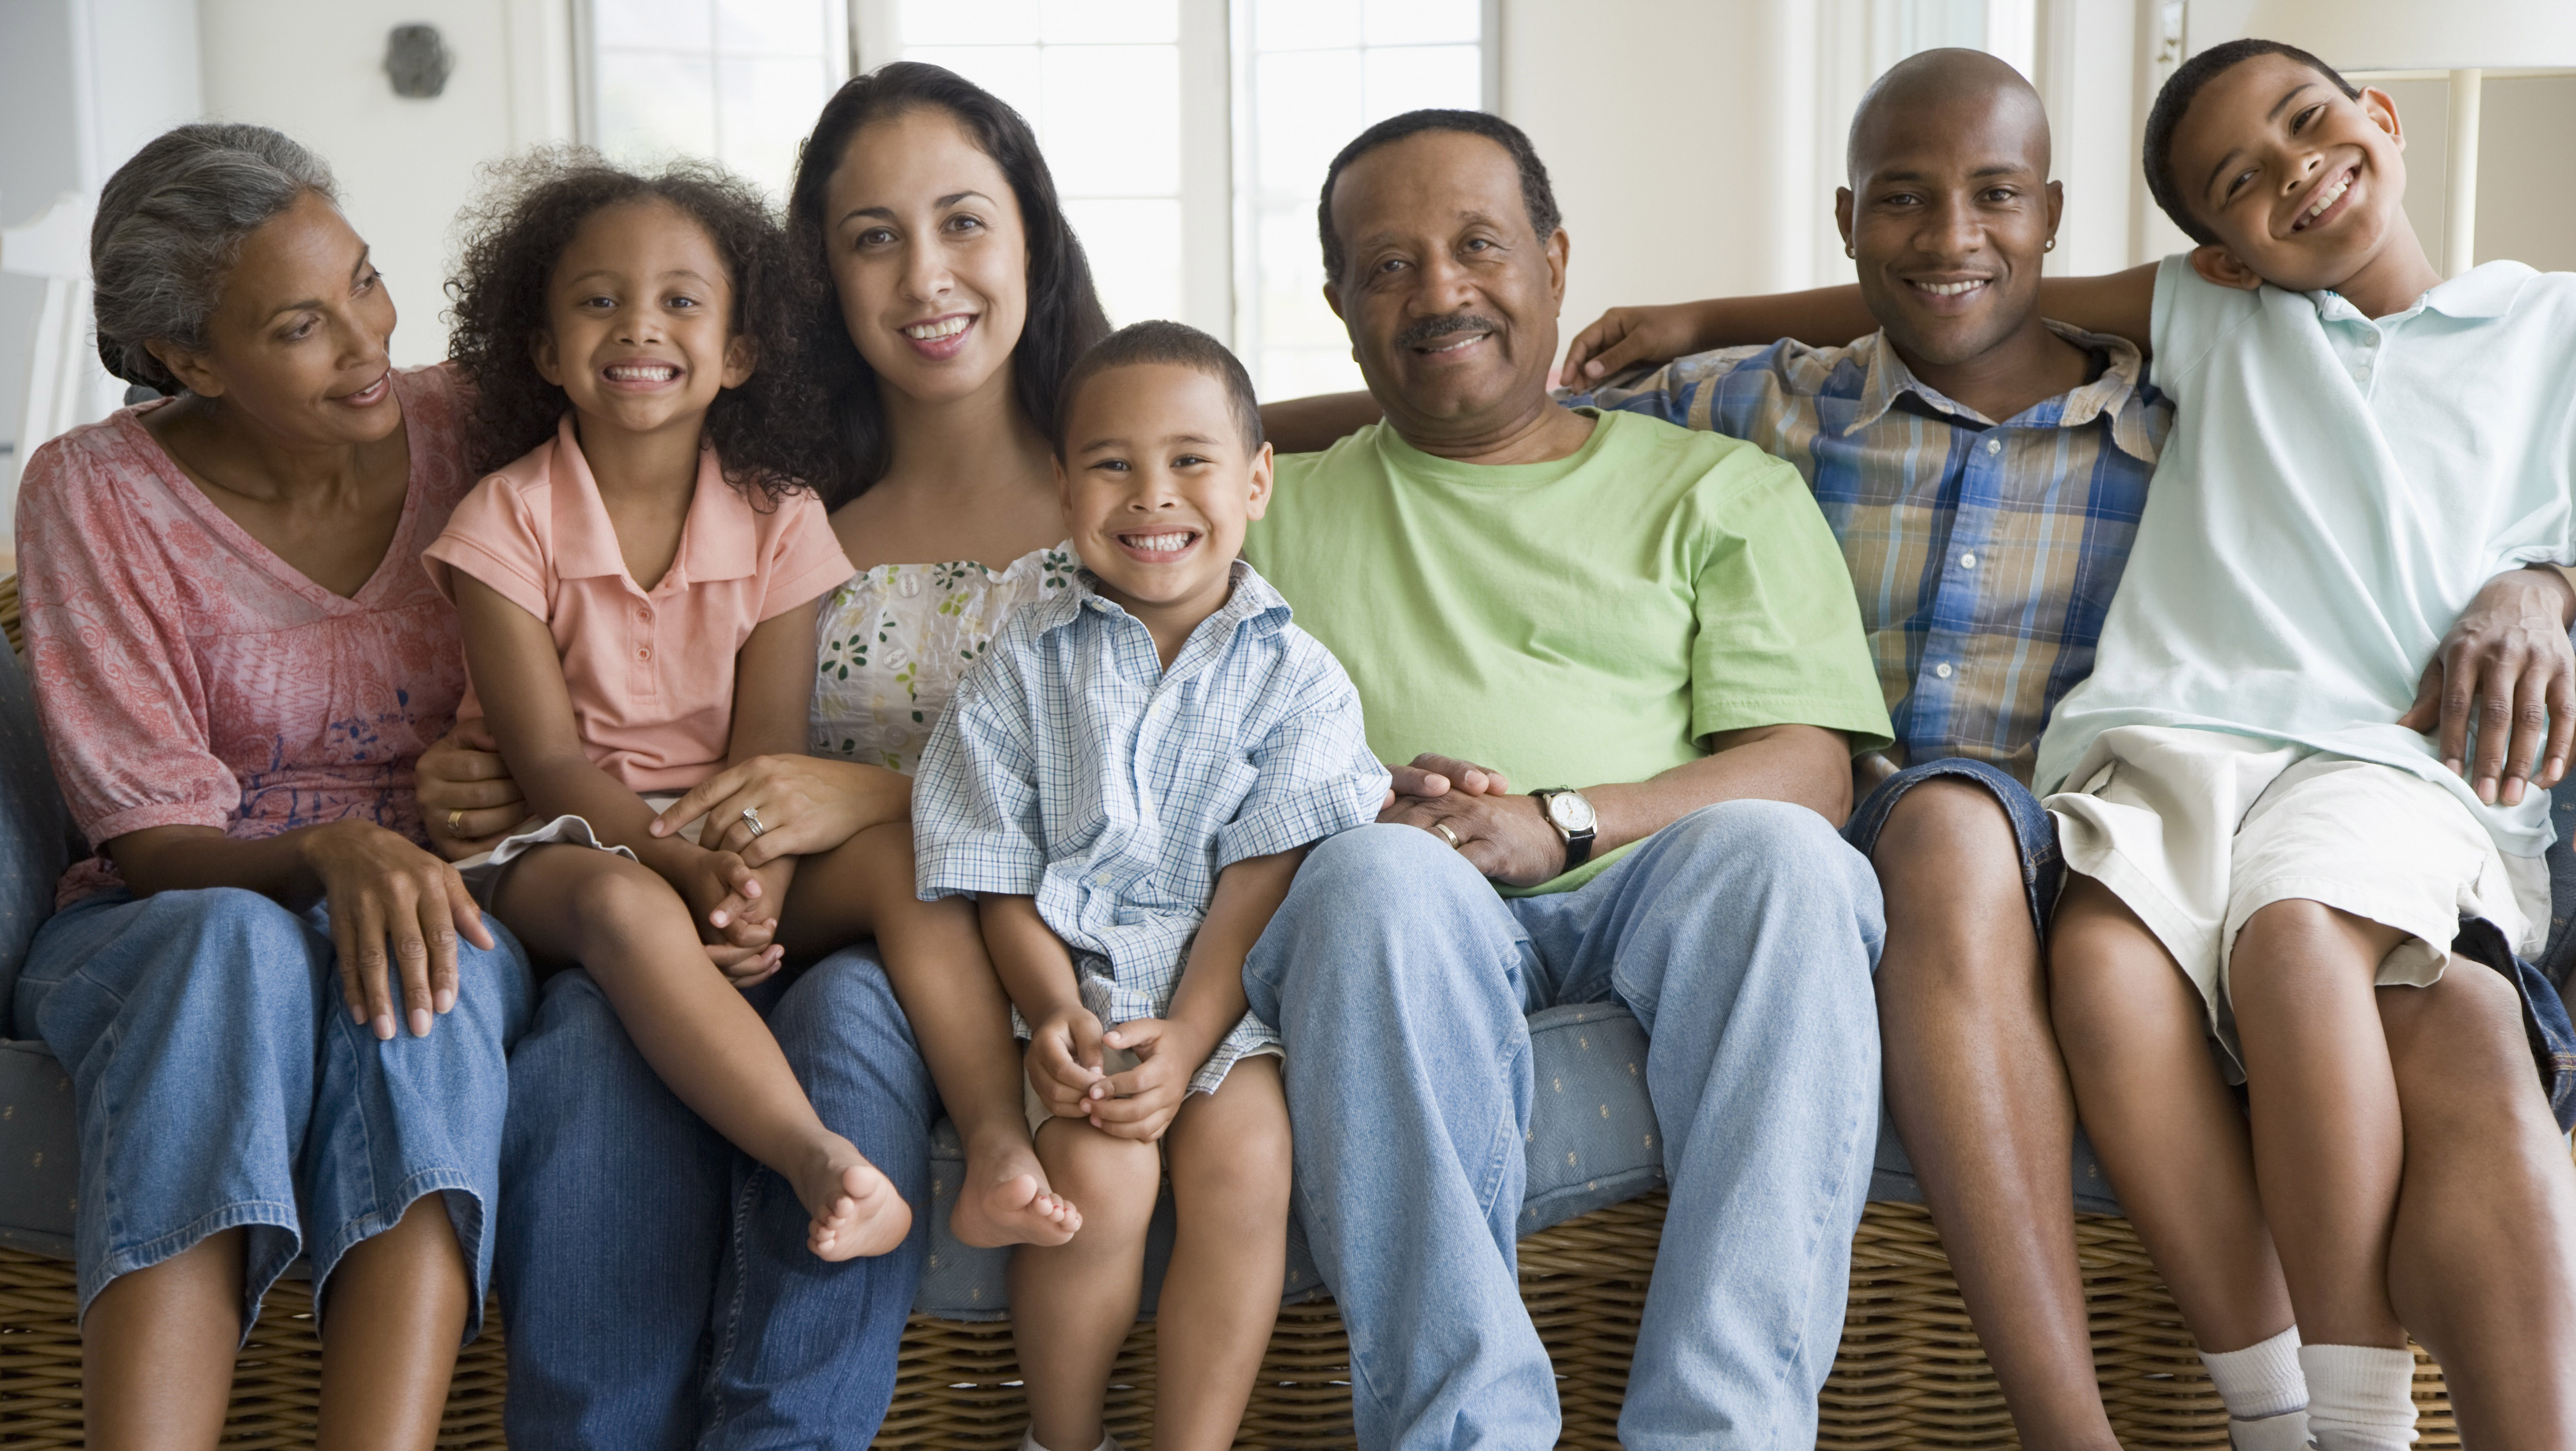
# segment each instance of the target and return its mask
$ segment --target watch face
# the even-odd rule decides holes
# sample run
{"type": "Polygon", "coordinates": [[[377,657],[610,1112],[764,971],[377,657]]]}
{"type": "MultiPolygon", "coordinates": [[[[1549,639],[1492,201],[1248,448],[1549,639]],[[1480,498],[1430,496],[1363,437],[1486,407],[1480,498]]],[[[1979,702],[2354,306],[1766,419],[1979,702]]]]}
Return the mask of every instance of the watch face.
{"type": "Polygon", "coordinates": [[[1594,829],[1596,822],[1595,812],[1587,800],[1575,792],[1563,791],[1547,797],[1547,813],[1552,823],[1569,834],[1579,834],[1594,829]]]}

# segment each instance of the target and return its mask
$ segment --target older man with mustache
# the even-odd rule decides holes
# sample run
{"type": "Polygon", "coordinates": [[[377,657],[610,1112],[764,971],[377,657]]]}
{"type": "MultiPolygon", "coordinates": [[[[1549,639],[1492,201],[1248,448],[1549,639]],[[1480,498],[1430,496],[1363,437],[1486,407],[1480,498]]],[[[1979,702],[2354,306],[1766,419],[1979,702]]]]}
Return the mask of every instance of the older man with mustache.
{"type": "Polygon", "coordinates": [[[1328,173],[1319,213],[1328,288],[1384,419],[1318,454],[1281,459],[1273,506],[1243,550],[1347,666],[1400,794],[1378,823],[1318,845],[1245,970],[1252,1005],[1284,1034],[1301,1217],[1352,1334],[1356,1418],[1365,1447],[1550,1447],[1559,1429],[1552,1367],[1517,1294],[1514,1254],[1533,1092],[1528,1013],[1563,1002],[1624,1004],[1651,1035],[1641,1069],[1656,1112],[1672,1202],[1619,1431],[1629,1447],[1812,1445],[1817,1395],[1839,1339],[1850,1239],[1868,1183],[1880,1069],[1870,978],[1883,929],[1871,867],[1835,831],[1850,807],[1851,756],[1891,738],[1847,575],[1826,523],[1796,470],[1744,443],[1642,417],[1560,407],[1546,389],[1569,248],[1543,168],[1520,131],[1486,114],[1431,111],[1380,122],[1345,148],[1328,173]]]}

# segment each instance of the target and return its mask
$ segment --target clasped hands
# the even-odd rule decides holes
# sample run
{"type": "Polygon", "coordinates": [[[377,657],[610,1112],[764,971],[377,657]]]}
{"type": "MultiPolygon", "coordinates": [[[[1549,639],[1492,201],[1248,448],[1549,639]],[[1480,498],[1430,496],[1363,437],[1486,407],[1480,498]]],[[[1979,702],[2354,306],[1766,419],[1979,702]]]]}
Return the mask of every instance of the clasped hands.
{"type": "Polygon", "coordinates": [[[1512,794],[1501,772],[1435,753],[1423,753],[1404,765],[1389,766],[1393,781],[1378,817],[1379,822],[1415,826],[1450,844],[1483,876],[1507,886],[1535,886],[1564,873],[1566,856],[1565,842],[1545,817],[1535,797],[1512,794]]]}
{"type": "MultiPolygon", "coordinates": [[[[738,986],[752,986],[776,972],[782,956],[771,942],[796,857],[827,851],[869,826],[908,816],[910,778],[882,767],[801,755],[765,755],[725,768],[681,797],[650,828],[656,838],[670,838],[703,816],[707,823],[698,839],[705,856],[675,883],[702,924],[710,960],[738,986]],[[745,808],[756,811],[763,828],[755,833],[745,808]]],[[[482,719],[468,717],[420,758],[416,776],[424,824],[439,854],[454,862],[490,849],[528,816],[529,808],[482,719]]]]}
{"type": "Polygon", "coordinates": [[[1222,1040],[1179,1019],[1139,1019],[1105,1030],[1095,1013],[1068,1003],[1034,1026],[1024,1069],[1032,1089],[1053,1116],[1083,1120],[1112,1136],[1153,1143],[1162,1137],[1188,1096],[1190,1081],[1222,1040]],[[1113,1075],[1104,1071],[1105,1048],[1123,1049],[1138,1056],[1138,1066],[1113,1075]]]}

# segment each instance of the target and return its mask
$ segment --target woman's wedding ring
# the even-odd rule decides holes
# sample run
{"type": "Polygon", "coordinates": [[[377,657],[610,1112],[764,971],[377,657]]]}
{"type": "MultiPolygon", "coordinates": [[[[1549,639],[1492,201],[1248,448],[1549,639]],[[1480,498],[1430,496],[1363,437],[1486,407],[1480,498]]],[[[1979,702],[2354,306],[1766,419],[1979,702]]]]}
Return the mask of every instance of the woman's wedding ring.
{"type": "Polygon", "coordinates": [[[755,807],[746,807],[739,813],[755,838],[765,834],[767,828],[760,819],[755,807]]]}

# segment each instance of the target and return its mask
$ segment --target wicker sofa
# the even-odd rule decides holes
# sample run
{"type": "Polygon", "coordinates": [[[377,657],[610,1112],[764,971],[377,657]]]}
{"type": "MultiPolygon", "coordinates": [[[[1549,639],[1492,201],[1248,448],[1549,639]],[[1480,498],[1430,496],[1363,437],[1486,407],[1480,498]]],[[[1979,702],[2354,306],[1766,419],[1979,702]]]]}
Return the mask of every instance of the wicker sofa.
{"type": "MultiPolygon", "coordinates": [[[[1609,1449],[1664,1212],[1653,1120],[1639,1074],[1644,1036],[1624,1009],[1594,1006],[1553,1010],[1533,1025],[1538,1103],[1519,1256],[1523,1293],[1557,1366],[1566,1446],[1609,1449]]],[[[1869,1205],[1855,1243],[1847,1325],[1821,1404],[1820,1448],[2013,1446],[2013,1430],[1899,1145],[1883,1130],[1869,1205]]],[[[79,1353],[69,1238],[77,1156],[68,1079],[39,1043],[6,1041],[9,979],[46,904],[27,883],[49,881],[50,862],[10,860],[17,883],[0,882],[0,1448],[80,1445],[79,1353]]],[[[2098,1370],[2120,1439],[2131,1447],[2224,1447],[2224,1415],[2166,1293],[2079,1138],[2071,1191],[2098,1370]]],[[[963,1248],[945,1234],[946,1204],[933,1205],[934,1250],[901,1355],[898,1390],[876,1445],[991,1451],[1015,1446],[1025,1422],[1002,1299],[1001,1253],[963,1248]]],[[[1246,1444],[1302,1448],[1352,1446],[1346,1337],[1300,1243],[1293,1243],[1285,1303],[1241,1437],[1246,1444]]],[[[273,1289],[238,1367],[225,1447],[309,1445],[320,1369],[308,1286],[292,1275],[273,1289]]],[[[0,658],[0,815],[19,824],[0,836],[25,858],[61,828],[16,662],[0,658]]],[[[459,1364],[441,1447],[501,1447],[504,1325],[498,1313],[459,1364]]],[[[1153,1325],[1138,1325],[1120,1361],[1111,1428],[1132,1446],[1145,1444],[1153,1386],[1153,1325]]],[[[2438,1369],[2419,1354],[2417,1386],[2425,1448],[2457,1445],[2438,1369]]],[[[942,1128],[932,1178],[943,1199],[958,1181],[956,1140],[942,1128]]],[[[16,640],[15,580],[0,580],[0,624],[16,640]]],[[[2563,834],[2576,822],[2576,791],[2558,802],[2563,834]]]]}

